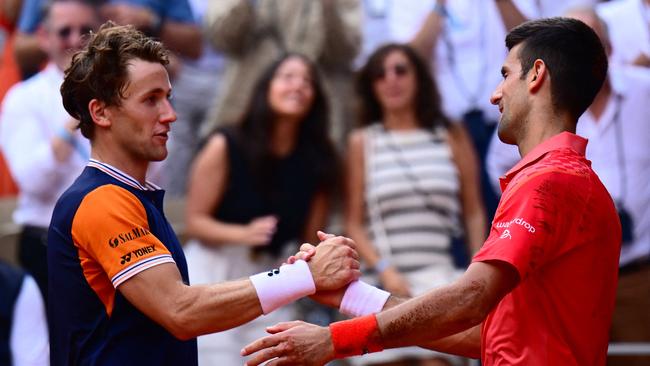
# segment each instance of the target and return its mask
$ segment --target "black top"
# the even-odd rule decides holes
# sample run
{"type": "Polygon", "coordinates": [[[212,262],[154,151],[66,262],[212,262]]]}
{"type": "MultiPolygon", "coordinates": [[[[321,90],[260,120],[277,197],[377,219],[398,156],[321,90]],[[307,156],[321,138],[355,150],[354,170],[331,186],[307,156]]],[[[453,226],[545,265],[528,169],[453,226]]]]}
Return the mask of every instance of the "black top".
{"type": "Polygon", "coordinates": [[[232,130],[221,130],[227,141],[229,173],[223,198],[213,216],[220,221],[241,224],[247,224],[255,218],[267,215],[274,215],[278,220],[277,229],[269,245],[255,248],[255,250],[265,252],[278,256],[287,242],[301,239],[313,199],[320,186],[315,168],[304,151],[304,143],[299,142],[295,149],[286,157],[270,159],[264,166],[265,176],[260,179],[259,172],[252,172],[252,166],[245,154],[240,141],[232,130]]]}

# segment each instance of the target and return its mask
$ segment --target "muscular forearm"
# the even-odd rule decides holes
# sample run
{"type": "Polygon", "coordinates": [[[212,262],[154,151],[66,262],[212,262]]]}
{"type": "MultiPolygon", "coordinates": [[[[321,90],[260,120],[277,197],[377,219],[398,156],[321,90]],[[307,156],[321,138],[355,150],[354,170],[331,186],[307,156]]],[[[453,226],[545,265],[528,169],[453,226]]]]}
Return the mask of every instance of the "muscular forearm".
{"type": "Polygon", "coordinates": [[[263,314],[256,291],[249,279],[246,279],[211,285],[183,286],[177,298],[174,302],[174,309],[170,316],[171,323],[168,328],[174,334],[180,338],[185,339],[191,338],[206,334],[227,330],[248,322],[263,314]]]}
{"type": "MultiPolygon", "coordinates": [[[[472,358],[480,358],[480,332],[481,324],[445,337],[431,340],[426,340],[415,344],[421,347],[436,351],[472,358]]],[[[382,311],[386,311],[397,306],[405,303],[411,299],[403,297],[399,297],[391,295],[385,304],[382,311]]],[[[386,348],[394,347],[384,341],[383,344],[386,348]]],[[[382,339],[387,338],[382,332],[382,339]]]]}
{"type": "Polygon", "coordinates": [[[421,347],[440,352],[462,356],[476,359],[480,358],[480,335],[481,325],[478,325],[471,328],[453,335],[418,345],[421,347]]]}
{"type": "Polygon", "coordinates": [[[458,333],[481,323],[487,313],[484,306],[481,302],[482,284],[476,284],[461,287],[456,284],[430,291],[424,295],[401,303],[397,300],[393,300],[396,305],[378,314],[377,318],[383,346],[387,348],[393,348],[414,345],[423,344],[458,333]]]}
{"type": "Polygon", "coordinates": [[[119,290],[129,302],[154,321],[162,326],[179,339],[190,339],[203,334],[226,330],[249,321],[262,314],[262,309],[255,289],[249,279],[240,280],[211,285],[199,285],[189,286],[182,281],[180,274],[175,264],[165,263],[148,269],[139,273],[119,286],[119,290]]]}

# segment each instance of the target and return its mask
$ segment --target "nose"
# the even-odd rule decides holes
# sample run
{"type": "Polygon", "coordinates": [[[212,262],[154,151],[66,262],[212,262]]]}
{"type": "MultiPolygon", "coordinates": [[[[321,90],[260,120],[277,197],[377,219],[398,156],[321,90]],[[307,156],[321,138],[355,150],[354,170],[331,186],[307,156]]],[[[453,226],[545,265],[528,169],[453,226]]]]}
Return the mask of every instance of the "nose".
{"type": "Polygon", "coordinates": [[[160,116],[160,123],[164,123],[167,124],[175,122],[177,119],[177,115],[174,108],[169,100],[165,100],[163,110],[160,116]]]}
{"type": "Polygon", "coordinates": [[[498,105],[502,97],[502,88],[501,90],[502,83],[500,83],[492,93],[490,97],[490,100],[491,104],[496,105],[498,105]]]}

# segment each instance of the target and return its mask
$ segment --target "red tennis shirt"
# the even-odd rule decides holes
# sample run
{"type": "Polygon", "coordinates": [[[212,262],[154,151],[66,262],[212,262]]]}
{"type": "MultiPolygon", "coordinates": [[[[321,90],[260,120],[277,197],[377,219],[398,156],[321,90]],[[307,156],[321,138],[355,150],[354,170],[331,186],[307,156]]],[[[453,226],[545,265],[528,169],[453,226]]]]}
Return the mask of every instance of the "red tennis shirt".
{"type": "Polygon", "coordinates": [[[481,338],[482,361],[485,366],[502,365],[549,366],[554,365],[605,365],[609,331],[615,299],[621,238],[621,227],[611,198],[585,157],[587,140],[565,131],[549,139],[536,147],[501,179],[502,196],[488,239],[472,261],[499,261],[507,263],[516,269],[519,275],[519,282],[513,291],[504,297],[483,323],[481,338]]]}

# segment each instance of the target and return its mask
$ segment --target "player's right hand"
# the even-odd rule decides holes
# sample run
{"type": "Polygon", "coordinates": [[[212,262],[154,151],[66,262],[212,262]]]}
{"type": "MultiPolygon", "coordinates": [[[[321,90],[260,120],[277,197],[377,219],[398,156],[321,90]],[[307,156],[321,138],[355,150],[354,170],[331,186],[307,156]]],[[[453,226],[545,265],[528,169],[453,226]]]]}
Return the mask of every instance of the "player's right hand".
{"type": "Polygon", "coordinates": [[[335,290],[344,287],[352,281],[358,279],[361,274],[360,269],[359,257],[355,249],[355,243],[351,239],[340,236],[330,237],[322,242],[315,248],[315,252],[308,263],[316,286],[316,291],[322,291],[335,290]]]}

